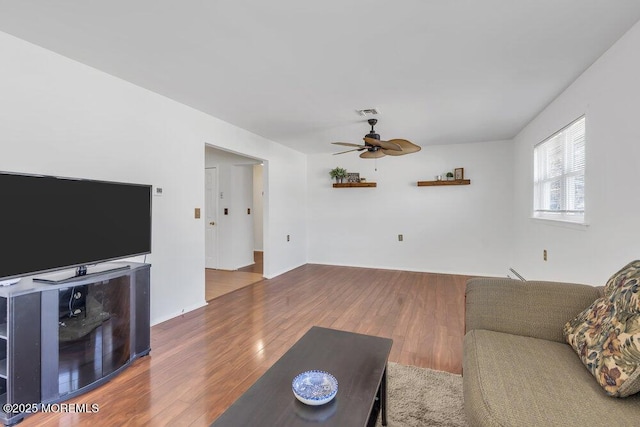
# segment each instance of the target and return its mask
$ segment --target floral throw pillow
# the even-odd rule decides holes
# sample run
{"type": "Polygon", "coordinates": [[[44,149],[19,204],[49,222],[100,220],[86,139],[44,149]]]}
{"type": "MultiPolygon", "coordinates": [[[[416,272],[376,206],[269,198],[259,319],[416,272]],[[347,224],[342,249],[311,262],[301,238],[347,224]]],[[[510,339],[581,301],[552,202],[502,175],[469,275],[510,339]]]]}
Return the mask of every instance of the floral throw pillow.
{"type": "Polygon", "coordinates": [[[612,276],[605,286],[605,296],[598,299],[574,319],[568,322],[564,328],[565,339],[576,351],[584,364],[609,396],[624,397],[640,392],[640,260],[629,264],[612,276]]]}
{"type": "Polygon", "coordinates": [[[638,294],[640,282],[640,259],[630,263],[612,276],[606,283],[604,292],[616,305],[616,309],[626,311],[630,313],[640,313],[640,295],[638,294]]]}

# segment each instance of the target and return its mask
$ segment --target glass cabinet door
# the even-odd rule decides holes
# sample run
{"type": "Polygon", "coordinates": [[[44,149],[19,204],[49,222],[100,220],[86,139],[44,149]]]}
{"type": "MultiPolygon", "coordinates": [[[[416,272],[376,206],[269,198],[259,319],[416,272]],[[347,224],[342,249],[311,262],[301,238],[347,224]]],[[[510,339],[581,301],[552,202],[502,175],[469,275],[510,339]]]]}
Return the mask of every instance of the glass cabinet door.
{"type": "Polygon", "coordinates": [[[59,304],[58,323],[59,362],[58,377],[60,395],[67,394],[86,386],[113,372],[127,363],[130,358],[130,296],[129,277],[120,277],[113,279],[88,285],[74,286],[59,290],[58,295],[59,304]]]}

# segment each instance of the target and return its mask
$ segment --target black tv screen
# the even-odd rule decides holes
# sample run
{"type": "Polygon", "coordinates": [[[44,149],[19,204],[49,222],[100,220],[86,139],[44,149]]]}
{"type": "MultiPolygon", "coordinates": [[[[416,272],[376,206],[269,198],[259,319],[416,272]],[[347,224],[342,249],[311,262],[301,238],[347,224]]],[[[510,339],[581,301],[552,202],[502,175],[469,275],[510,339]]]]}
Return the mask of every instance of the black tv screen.
{"type": "Polygon", "coordinates": [[[66,268],[92,264],[151,252],[151,185],[131,184],[0,172],[0,280],[66,268]]]}

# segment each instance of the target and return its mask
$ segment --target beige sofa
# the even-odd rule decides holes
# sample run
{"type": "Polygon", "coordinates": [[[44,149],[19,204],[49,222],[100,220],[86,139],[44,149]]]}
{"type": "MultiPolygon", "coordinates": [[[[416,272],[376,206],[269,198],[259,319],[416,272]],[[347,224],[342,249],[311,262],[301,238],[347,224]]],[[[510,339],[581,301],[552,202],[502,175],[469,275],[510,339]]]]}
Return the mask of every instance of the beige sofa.
{"type": "Polygon", "coordinates": [[[472,426],[640,426],[640,393],[623,399],[609,397],[582,363],[578,356],[563,338],[563,326],[601,295],[602,289],[584,285],[533,281],[525,282],[508,279],[479,278],[468,280],[466,291],[466,334],[464,340],[463,371],[464,404],[467,421],[472,426]]]}

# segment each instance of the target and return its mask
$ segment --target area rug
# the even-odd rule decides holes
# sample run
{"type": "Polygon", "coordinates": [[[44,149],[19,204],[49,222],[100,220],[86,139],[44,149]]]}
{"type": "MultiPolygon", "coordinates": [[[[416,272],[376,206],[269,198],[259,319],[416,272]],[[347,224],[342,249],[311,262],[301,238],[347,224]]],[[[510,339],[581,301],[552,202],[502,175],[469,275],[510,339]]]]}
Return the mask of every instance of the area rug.
{"type": "MultiPolygon", "coordinates": [[[[387,427],[419,427],[432,426],[451,427],[467,427],[463,409],[463,400],[462,377],[454,374],[388,362],[388,400],[387,427]]],[[[381,426],[379,416],[376,426],[381,426]]]]}

